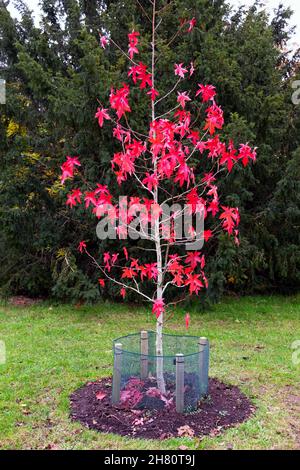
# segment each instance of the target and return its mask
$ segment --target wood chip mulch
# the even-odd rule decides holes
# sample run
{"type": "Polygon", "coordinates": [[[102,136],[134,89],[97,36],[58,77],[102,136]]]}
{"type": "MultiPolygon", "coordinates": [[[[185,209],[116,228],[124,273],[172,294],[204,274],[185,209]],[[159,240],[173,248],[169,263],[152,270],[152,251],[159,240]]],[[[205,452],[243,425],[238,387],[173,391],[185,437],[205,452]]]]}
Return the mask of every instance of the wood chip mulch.
{"type": "Polygon", "coordinates": [[[70,415],[72,420],[78,421],[88,428],[105,433],[113,433],[128,437],[154,439],[165,439],[173,437],[200,437],[205,435],[216,436],[228,428],[239,424],[250,418],[256,408],[237,386],[228,385],[213,378],[209,380],[209,395],[200,405],[197,411],[189,414],[178,414],[173,407],[161,410],[131,409],[125,409],[120,405],[111,405],[111,378],[104,378],[95,382],[89,382],[74,392],[70,397],[71,403],[70,415]]]}

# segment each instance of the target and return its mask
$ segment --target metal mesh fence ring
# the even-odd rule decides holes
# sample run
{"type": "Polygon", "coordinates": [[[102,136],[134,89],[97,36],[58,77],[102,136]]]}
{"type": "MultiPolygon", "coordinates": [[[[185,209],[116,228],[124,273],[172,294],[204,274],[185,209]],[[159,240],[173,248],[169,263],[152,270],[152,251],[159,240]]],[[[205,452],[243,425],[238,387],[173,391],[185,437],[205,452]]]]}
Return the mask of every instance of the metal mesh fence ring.
{"type": "Polygon", "coordinates": [[[175,406],[180,409],[180,393],[182,394],[183,412],[190,412],[197,409],[199,402],[208,392],[209,344],[208,339],[195,336],[163,334],[163,355],[156,355],[156,332],[152,331],[131,334],[115,339],[113,343],[114,357],[113,396],[113,402],[124,401],[128,399],[132,408],[141,409],[161,409],[167,406],[175,406]],[[157,365],[159,360],[162,365],[166,391],[165,395],[159,392],[157,382],[157,365]],[[182,373],[183,386],[181,393],[178,386],[180,377],[182,373]],[[180,366],[176,366],[176,362],[181,361],[180,366]]]}

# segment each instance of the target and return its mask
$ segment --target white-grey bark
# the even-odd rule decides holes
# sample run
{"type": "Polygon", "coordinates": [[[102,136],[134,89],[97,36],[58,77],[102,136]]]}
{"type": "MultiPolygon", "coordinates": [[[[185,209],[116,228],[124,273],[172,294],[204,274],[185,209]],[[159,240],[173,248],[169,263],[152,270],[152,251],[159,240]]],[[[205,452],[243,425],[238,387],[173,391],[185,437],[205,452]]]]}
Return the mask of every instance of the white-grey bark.
{"type": "MultiPolygon", "coordinates": [[[[156,365],[157,385],[162,394],[166,394],[165,382],[163,372],[163,323],[164,317],[162,313],[157,320],[156,329],[156,365]]],[[[154,223],[154,234],[157,259],[157,272],[158,270],[156,299],[162,301],[163,279],[162,251],[161,247],[160,230],[159,219],[156,219],[154,223]]],[[[156,0],[153,0],[152,25],[152,86],[155,87],[155,29],[156,7],[156,0]]],[[[158,187],[154,189],[154,202],[159,204],[159,192],[158,187]]],[[[152,121],[155,121],[155,108],[154,101],[152,101],[152,121]]],[[[157,169],[157,163],[154,159],[154,174],[157,169]]]]}

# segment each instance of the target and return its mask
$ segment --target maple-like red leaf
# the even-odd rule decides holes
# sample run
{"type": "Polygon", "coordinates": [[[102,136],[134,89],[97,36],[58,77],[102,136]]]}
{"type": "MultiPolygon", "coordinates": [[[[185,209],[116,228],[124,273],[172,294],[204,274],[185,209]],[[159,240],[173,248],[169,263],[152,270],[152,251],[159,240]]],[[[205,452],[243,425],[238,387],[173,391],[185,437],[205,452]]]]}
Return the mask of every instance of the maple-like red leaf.
{"type": "Polygon", "coordinates": [[[198,84],[199,89],[198,90],[196,93],[196,98],[200,93],[202,96],[203,103],[213,99],[214,98],[216,94],[215,87],[211,85],[208,85],[198,84]]]}
{"type": "Polygon", "coordinates": [[[85,241],[81,241],[78,246],[78,249],[80,252],[81,253],[85,250],[87,246],[85,241]]]}
{"type": "Polygon", "coordinates": [[[165,309],[164,299],[157,299],[154,303],[153,305],[152,312],[156,317],[157,318],[159,318],[162,313],[164,313],[165,309]]]}
{"type": "Polygon", "coordinates": [[[180,76],[178,77],[184,78],[186,73],[189,71],[187,69],[183,67],[183,63],[179,63],[181,64],[175,64],[174,67],[175,71],[175,75],[180,76]]]}
{"type": "Polygon", "coordinates": [[[222,221],[222,225],[225,231],[227,231],[230,235],[233,233],[233,229],[239,224],[239,216],[238,209],[236,208],[232,208],[224,206],[221,206],[223,210],[223,213],[219,216],[222,221]]]}
{"type": "Polygon", "coordinates": [[[189,328],[190,320],[190,315],[188,312],[185,316],[185,324],[187,330],[189,328]]]}
{"type": "Polygon", "coordinates": [[[190,294],[196,293],[195,294],[197,295],[200,289],[202,289],[204,286],[200,278],[200,275],[198,274],[188,274],[187,276],[187,280],[185,281],[185,285],[190,287],[189,288],[190,294]]]}

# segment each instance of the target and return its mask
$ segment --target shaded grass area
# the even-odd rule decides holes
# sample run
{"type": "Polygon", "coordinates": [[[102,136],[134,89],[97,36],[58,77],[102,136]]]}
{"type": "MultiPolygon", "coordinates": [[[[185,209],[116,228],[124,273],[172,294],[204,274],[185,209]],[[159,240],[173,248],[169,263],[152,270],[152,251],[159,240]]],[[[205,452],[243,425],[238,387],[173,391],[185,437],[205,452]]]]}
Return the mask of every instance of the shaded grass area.
{"type": "MultiPolygon", "coordinates": [[[[300,365],[292,361],[292,343],[300,339],[300,296],[286,297],[250,297],[225,300],[203,314],[190,309],[191,319],[189,334],[209,337],[211,344],[211,364],[210,375],[240,387],[252,400],[257,407],[257,413],[248,421],[219,435],[213,435],[201,439],[177,438],[161,441],[134,440],[110,434],[101,434],[85,428],[69,420],[69,395],[84,383],[112,374],[112,340],[117,337],[144,329],[154,329],[154,318],[145,307],[107,303],[77,308],[70,305],[57,305],[47,302],[24,308],[11,306],[2,302],[0,306],[0,340],[5,341],[7,356],[6,364],[0,366],[0,449],[42,449],[46,448],[63,449],[176,449],[182,444],[191,449],[300,449],[300,391],[299,387],[300,365]]],[[[177,308],[165,332],[181,334],[185,331],[183,310],[177,308]]]]}

